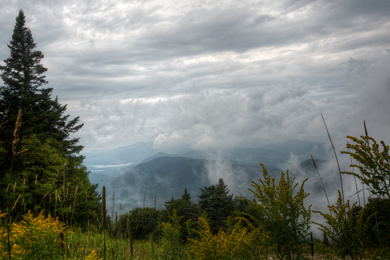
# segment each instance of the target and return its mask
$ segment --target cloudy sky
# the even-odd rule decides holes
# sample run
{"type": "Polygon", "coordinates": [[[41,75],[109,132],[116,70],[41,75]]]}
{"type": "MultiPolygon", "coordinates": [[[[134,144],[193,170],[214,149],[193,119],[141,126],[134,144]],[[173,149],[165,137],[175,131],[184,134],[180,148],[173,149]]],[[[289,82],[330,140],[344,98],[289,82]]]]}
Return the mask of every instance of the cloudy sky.
{"type": "Polygon", "coordinates": [[[26,18],[26,26],[30,28],[38,49],[46,55],[42,62],[48,69],[47,80],[62,104],[68,104],[68,111],[72,117],[78,116],[85,125],[77,134],[86,150],[112,148],[142,141],[153,141],[156,147],[188,145],[194,148],[237,146],[251,147],[292,139],[327,142],[326,132],[321,117],[323,113],[333,138],[341,149],[346,146],[346,135],[363,135],[363,119],[367,122],[369,134],[390,144],[390,101],[390,82],[389,78],[390,60],[390,0],[345,0],[341,1],[307,0],[210,1],[206,0],[176,1],[165,0],[131,1],[56,1],[50,0],[32,1],[0,0],[0,62],[9,57],[8,46],[19,10],[23,8],[26,18]]]}

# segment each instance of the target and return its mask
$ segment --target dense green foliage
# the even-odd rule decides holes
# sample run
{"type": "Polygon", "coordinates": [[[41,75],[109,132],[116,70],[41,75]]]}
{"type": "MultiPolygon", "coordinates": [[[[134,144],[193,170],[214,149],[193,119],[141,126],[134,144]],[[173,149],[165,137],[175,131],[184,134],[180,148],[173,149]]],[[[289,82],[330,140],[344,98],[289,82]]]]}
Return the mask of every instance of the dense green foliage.
{"type": "Polygon", "coordinates": [[[127,224],[128,220],[130,221],[131,231],[133,239],[138,240],[142,240],[148,237],[151,233],[156,232],[158,233],[161,218],[160,215],[161,213],[154,208],[137,208],[129,212],[129,213],[121,215],[116,223],[115,222],[114,228],[116,233],[120,233],[128,235],[128,228],[127,224]]]}
{"type": "Polygon", "coordinates": [[[230,214],[234,211],[234,207],[233,194],[229,195],[229,190],[223,179],[219,179],[218,184],[209,187],[205,187],[201,190],[201,194],[197,197],[199,197],[199,205],[201,210],[208,213],[210,218],[212,230],[213,233],[218,233],[219,228],[223,226],[224,222],[230,214]]]}
{"type": "MultiPolygon", "coordinates": [[[[198,204],[193,202],[191,202],[190,198],[191,198],[189,193],[188,192],[186,188],[184,192],[184,193],[180,199],[176,199],[172,198],[170,202],[165,202],[165,207],[167,211],[169,214],[173,214],[173,210],[175,210],[179,216],[182,216],[181,224],[188,220],[189,219],[196,219],[200,212],[200,209],[198,204]]],[[[169,218],[164,218],[167,219],[169,218]]]]}
{"type": "MultiPolygon", "coordinates": [[[[368,204],[364,207],[363,220],[367,225],[368,233],[368,239],[372,244],[381,245],[380,241],[385,242],[390,242],[389,232],[389,228],[390,204],[390,199],[372,198],[368,198],[368,204]]],[[[362,207],[357,207],[358,211],[362,207]]]]}

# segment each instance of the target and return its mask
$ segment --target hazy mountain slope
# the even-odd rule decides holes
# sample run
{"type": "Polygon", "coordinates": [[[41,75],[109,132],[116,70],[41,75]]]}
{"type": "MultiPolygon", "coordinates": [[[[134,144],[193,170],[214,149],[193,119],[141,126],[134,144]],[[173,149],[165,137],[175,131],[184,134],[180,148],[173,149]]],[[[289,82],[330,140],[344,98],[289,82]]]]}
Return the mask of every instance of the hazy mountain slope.
{"type": "Polygon", "coordinates": [[[136,163],[140,162],[146,158],[151,156],[157,153],[158,151],[154,149],[152,143],[143,142],[139,142],[131,145],[108,150],[94,150],[89,152],[85,154],[86,157],[84,161],[84,165],[106,165],[123,164],[132,162],[136,163]]]}
{"type": "Polygon", "coordinates": [[[145,163],[153,160],[157,158],[164,157],[173,157],[175,156],[162,152],[160,152],[156,154],[143,160],[142,163],[145,163]]]}
{"type": "Polygon", "coordinates": [[[278,165],[282,163],[288,159],[289,154],[287,153],[279,152],[268,149],[260,148],[233,148],[235,149],[217,150],[210,150],[212,149],[202,151],[196,150],[192,150],[188,152],[182,154],[182,156],[190,158],[200,159],[217,160],[225,160],[232,161],[249,163],[258,165],[261,161],[268,168],[278,168],[278,165]]]}
{"type": "MultiPolygon", "coordinates": [[[[112,179],[108,186],[108,193],[115,191],[115,195],[117,199],[123,201],[122,205],[126,205],[126,208],[139,206],[143,206],[143,200],[145,195],[145,205],[153,206],[154,196],[156,195],[158,199],[157,207],[160,208],[164,207],[164,202],[169,200],[173,197],[178,198],[183,194],[185,186],[193,199],[197,201],[197,197],[200,193],[200,189],[216,183],[220,176],[212,176],[212,170],[222,162],[208,160],[179,157],[160,157],[151,161],[139,164],[120,176],[112,179]]],[[[229,182],[244,187],[242,194],[247,193],[251,180],[257,180],[261,175],[261,166],[235,162],[224,162],[225,165],[228,164],[230,173],[226,172],[229,182]]],[[[271,169],[269,174],[274,174],[279,172],[271,169]]]]}
{"type": "MultiPolygon", "coordinates": [[[[201,150],[193,150],[182,153],[178,156],[154,150],[151,143],[140,143],[115,149],[103,151],[94,151],[87,155],[87,161],[93,165],[116,164],[123,164],[138,160],[143,162],[137,165],[100,168],[88,166],[91,171],[90,178],[92,183],[99,182],[99,193],[102,186],[106,186],[108,194],[116,193],[115,198],[126,209],[142,206],[145,198],[145,206],[154,206],[154,196],[157,196],[157,208],[164,208],[164,201],[170,200],[172,196],[176,198],[180,197],[186,186],[192,197],[196,201],[201,188],[215,184],[221,176],[235,195],[253,196],[248,191],[251,180],[258,181],[262,176],[262,169],[258,162],[264,163],[271,175],[276,177],[280,176],[280,171],[285,169],[277,169],[286,162],[292,153],[304,158],[310,158],[310,152],[316,158],[327,159],[319,156],[326,155],[324,144],[292,140],[288,142],[270,145],[265,148],[236,148],[221,150],[213,149],[201,150]]],[[[320,193],[322,189],[319,185],[318,176],[310,160],[303,163],[290,171],[290,175],[303,179],[310,176],[307,187],[315,193],[320,193]]],[[[333,183],[335,177],[324,182],[333,183]]],[[[326,163],[316,160],[320,166],[326,163]]],[[[110,199],[107,204],[111,204],[110,199]]]]}
{"type": "Polygon", "coordinates": [[[222,160],[237,161],[257,164],[260,162],[264,163],[267,167],[277,168],[279,164],[285,162],[289,157],[291,153],[300,156],[309,156],[310,152],[316,158],[326,158],[325,144],[293,140],[281,143],[269,144],[260,148],[242,148],[218,149],[192,150],[187,150],[183,147],[174,147],[163,150],[154,149],[152,142],[141,142],[130,145],[108,150],[94,150],[84,154],[86,157],[83,163],[88,166],[95,165],[110,165],[132,163],[140,163],[144,160],[149,161],[159,157],[168,156],[181,156],[195,159],[216,160],[222,160]]]}
{"type": "Polygon", "coordinates": [[[274,143],[263,146],[263,148],[269,149],[278,152],[285,154],[287,153],[288,154],[292,153],[298,156],[308,156],[308,158],[310,158],[310,154],[312,154],[314,158],[326,158],[327,156],[325,144],[321,143],[312,142],[296,140],[289,140],[285,142],[275,143],[274,143]]]}

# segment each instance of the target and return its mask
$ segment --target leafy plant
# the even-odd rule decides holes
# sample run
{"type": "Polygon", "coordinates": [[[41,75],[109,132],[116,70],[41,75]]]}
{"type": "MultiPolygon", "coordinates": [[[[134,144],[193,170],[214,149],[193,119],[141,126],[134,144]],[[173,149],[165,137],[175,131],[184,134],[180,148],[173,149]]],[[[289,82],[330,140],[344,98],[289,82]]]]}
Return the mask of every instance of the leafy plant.
{"type": "MultiPolygon", "coordinates": [[[[247,218],[243,217],[238,217],[234,220],[239,220],[246,224],[247,228],[247,232],[245,236],[241,238],[242,240],[240,244],[240,250],[238,251],[239,255],[243,257],[243,259],[267,259],[270,252],[273,248],[270,233],[265,230],[266,223],[261,221],[255,217],[247,213],[247,218]],[[253,226],[252,222],[255,224],[253,226]]],[[[228,220],[227,223],[228,226],[228,220]]]]}
{"type": "Polygon", "coordinates": [[[176,209],[173,209],[173,213],[170,217],[172,223],[162,223],[162,239],[161,246],[162,254],[170,259],[180,259],[184,252],[181,247],[181,242],[182,228],[180,222],[183,217],[177,215],[176,209]]]}
{"type": "Polygon", "coordinates": [[[367,136],[361,136],[361,139],[350,136],[346,136],[356,144],[347,144],[347,148],[355,150],[353,151],[342,151],[341,153],[350,155],[354,159],[360,163],[360,165],[352,164],[349,166],[358,168],[362,175],[353,172],[345,171],[341,173],[346,174],[355,176],[361,180],[361,182],[368,186],[371,193],[381,198],[390,199],[390,161],[389,146],[382,141],[380,143],[382,146],[383,151],[380,151],[379,145],[374,138],[367,136]]]}
{"type": "Polygon", "coordinates": [[[305,192],[303,187],[308,178],[303,181],[299,190],[295,194],[294,191],[298,184],[294,182],[295,178],[290,178],[287,170],[286,174],[282,171],[280,179],[277,185],[275,183],[275,178],[271,178],[264,165],[260,163],[263,169],[263,180],[259,179],[260,183],[252,182],[253,189],[248,189],[252,192],[259,203],[251,202],[251,206],[256,210],[260,212],[260,215],[264,215],[268,230],[272,235],[272,241],[277,245],[278,257],[282,258],[286,255],[290,260],[295,255],[302,258],[305,254],[305,250],[307,242],[306,238],[310,227],[311,205],[306,209],[304,205],[304,199],[310,194],[305,192]]]}
{"type": "Polygon", "coordinates": [[[246,218],[239,217],[234,219],[229,217],[226,222],[226,226],[230,227],[226,233],[222,227],[216,235],[213,235],[211,231],[209,221],[207,216],[204,212],[198,220],[198,230],[191,230],[198,235],[198,239],[189,239],[191,242],[191,252],[198,260],[227,259],[268,259],[270,239],[269,233],[265,232],[263,225],[256,227],[249,222],[246,218]],[[242,222],[247,222],[249,227],[247,228],[242,225],[242,222]],[[232,225],[235,220],[236,224],[232,225]]]}
{"type": "MultiPolygon", "coordinates": [[[[23,219],[19,224],[13,223],[10,232],[12,234],[7,233],[0,229],[0,256],[5,259],[8,258],[8,250],[10,249],[12,258],[15,259],[27,259],[31,258],[36,259],[57,259],[62,258],[63,253],[61,245],[61,242],[64,243],[59,235],[60,231],[64,231],[67,229],[64,223],[59,221],[57,217],[56,221],[49,215],[46,219],[42,211],[35,219],[30,210],[23,218],[23,219]],[[10,243],[6,241],[9,236],[10,240],[10,243]],[[12,248],[8,248],[9,243],[12,248]]],[[[67,236],[72,235],[73,231],[67,230],[67,236]]]]}
{"type": "MultiPolygon", "coordinates": [[[[213,235],[210,228],[210,220],[203,214],[198,220],[198,230],[192,230],[200,237],[197,239],[189,239],[192,244],[191,249],[191,253],[195,255],[197,259],[201,260],[228,259],[232,259],[236,254],[237,249],[233,242],[233,241],[237,242],[241,236],[234,228],[233,232],[229,235],[225,234],[225,233],[221,227],[217,235],[213,235]]],[[[244,230],[241,235],[245,235],[244,230]]]]}
{"type": "Polygon", "coordinates": [[[326,214],[319,211],[314,211],[312,212],[321,214],[326,220],[327,226],[316,222],[312,222],[319,225],[321,230],[332,240],[332,245],[336,250],[339,256],[343,258],[348,255],[353,259],[362,258],[365,254],[365,249],[367,246],[367,241],[366,239],[368,231],[368,227],[367,223],[363,217],[364,215],[364,208],[360,210],[356,217],[354,216],[356,201],[351,208],[348,200],[344,205],[340,191],[338,191],[339,195],[336,205],[329,206],[330,211],[334,213],[334,215],[326,214]]]}
{"type": "MultiPolygon", "coordinates": [[[[341,173],[345,174],[352,175],[360,179],[363,185],[367,185],[371,193],[377,197],[375,198],[369,198],[369,202],[368,207],[372,210],[373,204],[383,204],[379,207],[374,205],[374,213],[370,216],[375,215],[376,227],[371,231],[376,233],[377,238],[387,255],[390,251],[388,247],[390,237],[387,235],[390,231],[390,221],[386,217],[378,221],[378,217],[381,218],[379,212],[389,211],[390,191],[390,158],[389,147],[384,141],[380,141],[380,146],[373,137],[369,137],[367,131],[365,136],[361,135],[360,139],[350,136],[346,136],[354,142],[353,144],[347,144],[348,151],[341,151],[345,154],[348,154],[359,163],[359,165],[353,164],[349,166],[359,168],[361,174],[347,171],[341,173]],[[382,231],[379,235],[379,229],[382,231]]],[[[367,217],[366,222],[370,222],[367,217]]]]}

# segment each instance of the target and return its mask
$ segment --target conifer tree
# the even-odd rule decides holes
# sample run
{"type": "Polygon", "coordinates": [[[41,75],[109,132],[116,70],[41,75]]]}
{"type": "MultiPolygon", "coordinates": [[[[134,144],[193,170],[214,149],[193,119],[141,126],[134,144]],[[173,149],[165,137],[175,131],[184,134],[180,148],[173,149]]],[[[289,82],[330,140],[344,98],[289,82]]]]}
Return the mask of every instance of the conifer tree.
{"type": "MultiPolygon", "coordinates": [[[[50,176],[57,176],[58,180],[51,180],[50,185],[46,182],[48,169],[46,166],[50,164],[52,168],[67,163],[67,177],[69,181],[69,190],[74,190],[78,187],[84,187],[80,191],[87,200],[79,200],[76,206],[75,219],[80,223],[89,218],[99,210],[100,205],[99,201],[101,197],[96,191],[97,185],[91,185],[88,179],[88,171],[82,163],[84,157],[78,154],[84,147],[78,144],[79,138],[70,138],[70,134],[77,132],[84,125],[79,123],[79,117],[71,119],[65,114],[67,106],[59,103],[58,98],[52,99],[52,88],[43,88],[48,83],[44,74],[47,70],[41,62],[45,55],[40,51],[36,50],[37,45],[34,40],[30,29],[25,26],[26,21],[23,11],[20,9],[9,46],[10,55],[0,67],[0,76],[4,84],[0,88],[0,112],[3,116],[0,123],[1,132],[0,139],[0,201],[4,201],[4,192],[9,182],[20,184],[26,182],[25,195],[32,192],[31,182],[36,179],[38,196],[42,198],[45,194],[38,194],[42,191],[53,193],[57,189],[61,190],[62,177],[56,172],[52,172],[50,176]],[[24,153],[23,156],[13,156],[12,149],[13,134],[19,108],[23,111],[22,123],[20,129],[20,139],[17,144],[16,150],[20,150],[24,147],[29,149],[29,154],[24,153]],[[46,158],[43,162],[40,158],[46,158]]],[[[41,207],[48,209],[43,200],[41,207]]],[[[57,208],[57,212],[62,210],[57,208]]],[[[2,206],[0,202],[0,211],[2,206]]]]}
{"type": "Polygon", "coordinates": [[[235,206],[233,199],[233,194],[229,195],[230,191],[227,186],[224,182],[222,178],[220,178],[218,184],[207,187],[201,189],[201,195],[197,197],[199,197],[199,203],[201,210],[206,212],[209,214],[212,225],[212,229],[215,234],[219,229],[227,218],[233,211],[235,206]]]}
{"type": "Polygon", "coordinates": [[[191,201],[189,200],[191,200],[191,196],[188,192],[186,187],[184,193],[181,198],[185,200],[191,201]]]}
{"type": "Polygon", "coordinates": [[[35,50],[36,44],[33,39],[31,32],[25,25],[25,17],[23,11],[20,9],[16,22],[13,35],[9,47],[11,55],[8,59],[5,60],[6,66],[0,66],[0,69],[3,71],[1,77],[4,82],[9,88],[10,91],[16,94],[21,94],[25,91],[35,92],[42,84],[48,84],[43,73],[47,71],[40,62],[44,56],[41,52],[35,50]]]}
{"type": "MultiPolygon", "coordinates": [[[[84,125],[78,123],[79,117],[73,119],[68,121],[69,115],[63,115],[66,110],[66,105],[62,105],[58,102],[58,98],[51,99],[52,88],[43,88],[42,86],[48,83],[45,78],[44,73],[48,70],[40,63],[44,56],[42,52],[38,51],[30,30],[25,25],[25,17],[23,11],[20,9],[16,22],[11,40],[8,46],[10,50],[10,57],[4,60],[5,65],[0,67],[1,78],[4,84],[0,89],[0,111],[8,114],[8,124],[5,125],[0,138],[5,148],[9,151],[12,140],[12,136],[18,110],[23,109],[23,124],[21,130],[22,137],[34,134],[42,141],[48,138],[52,138],[62,143],[61,152],[65,155],[75,157],[81,162],[83,158],[77,155],[83,147],[77,144],[79,139],[68,139],[70,134],[78,131],[84,125]]],[[[7,165],[3,168],[7,169],[11,165],[7,165]]]]}

